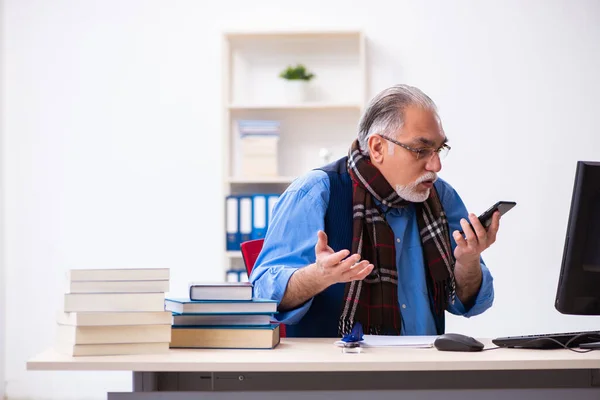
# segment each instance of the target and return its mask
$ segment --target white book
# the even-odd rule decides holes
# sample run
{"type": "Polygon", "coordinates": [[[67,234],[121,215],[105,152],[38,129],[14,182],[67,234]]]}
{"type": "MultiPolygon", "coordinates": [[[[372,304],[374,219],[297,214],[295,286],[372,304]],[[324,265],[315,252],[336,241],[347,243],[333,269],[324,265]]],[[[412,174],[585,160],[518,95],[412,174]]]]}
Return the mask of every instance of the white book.
{"type": "Polygon", "coordinates": [[[169,342],[149,343],[133,343],[101,344],[76,344],[76,345],[60,342],[56,342],[54,348],[57,352],[71,356],[93,356],[116,355],[152,354],[159,354],[168,352],[170,343],[169,342]]]}
{"type": "Polygon", "coordinates": [[[251,283],[245,282],[233,282],[209,283],[193,282],[189,284],[189,296],[191,300],[252,300],[253,287],[251,283]]]}
{"type": "Polygon", "coordinates": [[[168,311],[161,311],[159,312],[67,312],[59,312],[57,318],[57,322],[62,325],[83,326],[108,326],[131,325],[149,325],[172,324],[172,313],[168,311]]]}
{"type": "Polygon", "coordinates": [[[68,284],[68,292],[71,293],[152,293],[169,292],[169,280],[145,280],[143,281],[70,281],[68,284]]]}
{"type": "Polygon", "coordinates": [[[170,270],[167,268],[123,268],[121,269],[73,269],[68,272],[67,275],[69,281],[100,281],[145,280],[170,280],[170,270]]]}
{"type": "Polygon", "coordinates": [[[74,344],[102,344],[125,343],[145,343],[170,342],[171,336],[171,325],[151,325],[129,326],[78,326],[62,325],[58,324],[57,329],[57,341],[61,343],[74,344]]]}
{"type": "Polygon", "coordinates": [[[122,293],[78,294],[71,293],[64,295],[64,303],[63,312],[108,312],[127,311],[131,312],[142,311],[164,311],[164,293],[122,293]]]}

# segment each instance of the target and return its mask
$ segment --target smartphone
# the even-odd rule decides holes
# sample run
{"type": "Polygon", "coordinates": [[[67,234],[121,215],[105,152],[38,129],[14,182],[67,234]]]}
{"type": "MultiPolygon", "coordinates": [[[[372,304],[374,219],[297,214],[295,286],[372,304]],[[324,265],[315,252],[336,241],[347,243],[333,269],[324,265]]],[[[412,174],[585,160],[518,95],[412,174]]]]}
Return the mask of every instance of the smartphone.
{"type": "MultiPolygon", "coordinates": [[[[499,201],[489,208],[478,217],[479,220],[486,230],[491,224],[494,212],[499,211],[501,216],[506,213],[515,206],[516,206],[516,202],[510,201],[499,201]]],[[[464,231],[460,231],[460,235],[464,235],[464,231]]],[[[471,229],[474,230],[472,225],[470,223],[471,229]]]]}

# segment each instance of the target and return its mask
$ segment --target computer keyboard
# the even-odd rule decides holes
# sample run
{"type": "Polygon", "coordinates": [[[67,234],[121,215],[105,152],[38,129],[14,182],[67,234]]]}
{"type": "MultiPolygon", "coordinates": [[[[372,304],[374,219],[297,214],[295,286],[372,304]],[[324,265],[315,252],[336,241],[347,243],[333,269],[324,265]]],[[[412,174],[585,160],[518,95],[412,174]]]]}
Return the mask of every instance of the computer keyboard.
{"type": "Polygon", "coordinates": [[[496,345],[502,347],[512,347],[538,349],[552,349],[568,347],[579,347],[580,344],[589,343],[600,342],[600,331],[584,331],[580,332],[568,332],[560,333],[538,334],[519,336],[502,337],[491,340],[496,345]]]}

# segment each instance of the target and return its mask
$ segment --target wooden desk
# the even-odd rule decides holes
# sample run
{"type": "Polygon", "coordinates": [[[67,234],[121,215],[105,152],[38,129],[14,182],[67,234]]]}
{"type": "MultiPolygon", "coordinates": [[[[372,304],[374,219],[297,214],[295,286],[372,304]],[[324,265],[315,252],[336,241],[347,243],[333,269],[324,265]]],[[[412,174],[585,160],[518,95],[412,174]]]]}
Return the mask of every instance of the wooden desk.
{"type": "MultiPolygon", "coordinates": [[[[182,399],[194,398],[190,392],[229,391],[272,391],[335,390],[509,389],[552,388],[585,388],[596,390],[600,399],[600,350],[583,354],[565,350],[542,350],[498,349],[474,353],[442,352],[435,349],[366,348],[359,354],[344,354],[340,348],[333,345],[333,339],[302,339],[286,338],[275,350],[192,350],[174,349],[165,354],[148,355],[88,357],[68,357],[49,350],[28,361],[27,370],[105,371],[133,371],[133,393],[110,393],[108,399],[163,399],[167,392],[173,392],[173,398],[182,399]]],[[[481,340],[488,347],[496,347],[488,340],[481,340]]]]}

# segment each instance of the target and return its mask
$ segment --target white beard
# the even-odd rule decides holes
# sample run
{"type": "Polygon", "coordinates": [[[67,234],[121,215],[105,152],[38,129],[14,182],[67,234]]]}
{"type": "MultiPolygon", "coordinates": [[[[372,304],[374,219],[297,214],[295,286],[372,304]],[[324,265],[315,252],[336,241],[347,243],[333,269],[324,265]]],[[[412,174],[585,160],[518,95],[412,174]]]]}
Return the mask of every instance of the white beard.
{"type": "Polygon", "coordinates": [[[417,186],[421,183],[425,181],[431,181],[435,182],[437,180],[437,176],[434,172],[429,172],[418,178],[415,182],[405,185],[396,185],[395,190],[400,197],[410,202],[418,203],[426,201],[430,195],[431,189],[427,189],[425,192],[417,191],[417,186]]]}

